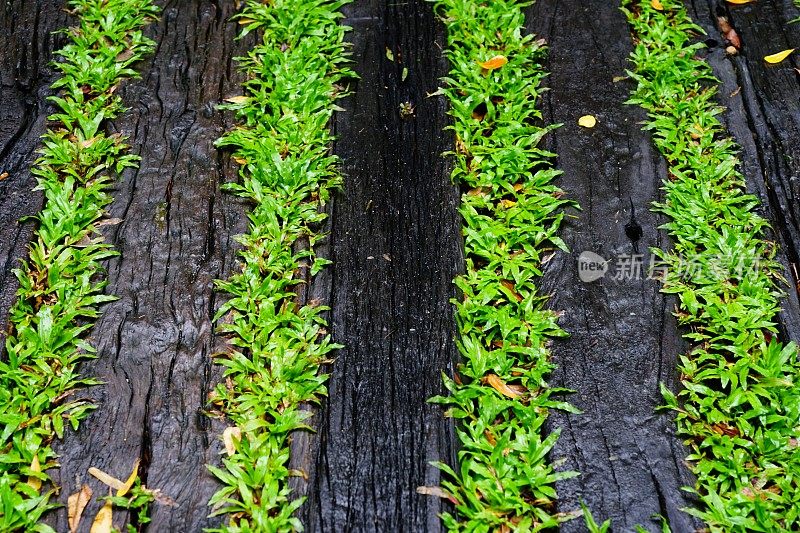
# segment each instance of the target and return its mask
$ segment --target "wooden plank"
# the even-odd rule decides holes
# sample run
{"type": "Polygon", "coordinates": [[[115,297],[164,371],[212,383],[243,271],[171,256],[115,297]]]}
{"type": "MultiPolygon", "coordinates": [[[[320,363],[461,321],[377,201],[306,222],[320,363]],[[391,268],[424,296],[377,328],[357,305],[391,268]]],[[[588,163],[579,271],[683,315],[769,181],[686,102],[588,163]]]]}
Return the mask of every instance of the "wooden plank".
{"type": "MultiPolygon", "coordinates": [[[[598,519],[612,518],[614,531],[632,531],[637,523],[657,532],[659,524],[650,517],[657,513],[668,518],[674,531],[693,531],[697,525],[679,509],[692,503],[679,488],[693,482],[684,464],[685,450],[675,437],[672,416],[653,412],[661,402],[660,381],[674,388],[676,380],[676,356],[685,350],[671,313],[675,301],[659,293],[660,284],[643,275],[612,279],[623,258],[637,252],[625,231],[633,204],[644,234],[637,247],[648,261],[647,247],[669,247],[667,236],[657,229],[664,219],[649,212],[649,205],[660,198],[659,186],[666,174],[664,163],[641,126],[646,114],[635,106],[624,105],[634,84],[613,79],[624,75],[632,45],[627,23],[616,2],[588,3],[577,0],[538,3],[527,13],[530,27],[550,44],[547,85],[551,88],[544,98],[545,121],[566,124],[548,138],[549,148],[558,154],[558,167],[565,172],[558,184],[582,206],[565,225],[563,236],[572,254],[559,254],[546,266],[542,291],[554,293],[549,306],[564,313],[561,324],[571,337],[553,344],[553,360],[558,366],[550,384],[576,390],[565,398],[583,411],[579,416],[552,411],[548,428],[563,431],[551,459],[566,461],[559,469],[581,471],[581,477],[557,483],[560,512],[575,511],[583,500],[598,519]],[[583,251],[595,252],[611,262],[611,271],[604,279],[585,284],[578,278],[577,257],[583,251]],[[579,127],[576,120],[585,113],[597,116],[597,126],[591,130],[579,127]]],[[[562,531],[585,531],[582,519],[565,524],[562,531]]]]}
{"type": "Polygon", "coordinates": [[[342,193],[336,197],[331,225],[331,330],[335,341],[345,345],[331,367],[330,394],[316,422],[320,434],[310,441],[310,478],[304,490],[310,498],[299,512],[308,531],[440,531],[441,499],[416,494],[418,485],[438,485],[439,471],[428,464],[433,460],[453,461],[454,437],[452,420],[443,418],[441,409],[426,403],[427,398],[442,392],[441,371],[451,372],[457,353],[452,340],[454,334],[453,313],[448,301],[454,294],[452,280],[462,265],[458,193],[449,180],[449,167],[440,154],[453,146],[452,134],[442,131],[447,123],[443,98],[428,98],[448,69],[441,55],[443,36],[428,1],[369,0],[346,5],[344,23],[352,27],[354,69],[360,76],[337,119],[335,152],[342,158],[345,180],[342,193]],[[399,107],[406,101],[415,106],[415,116],[402,118],[399,107]],[[408,69],[408,79],[402,80],[404,67],[408,69]],[[386,48],[392,51],[393,60],[387,58],[386,48]]]}
{"type": "MultiPolygon", "coordinates": [[[[125,173],[118,182],[110,215],[125,221],[108,229],[107,238],[122,254],[109,263],[109,292],[121,299],[105,307],[90,337],[98,351],[98,360],[81,368],[85,375],[98,376],[105,384],[85,392],[100,406],[76,433],[70,433],[57,449],[63,463],[54,480],[64,487],[59,497],[63,503],[79,483],[88,482],[98,496],[108,490],[86,473],[90,465],[124,479],[137,458],[141,459],[140,475],[144,483],[174,501],[174,505],[155,504],[152,509],[150,531],[200,531],[221,522],[220,518],[208,520],[208,500],[218,486],[204,466],[219,460],[221,422],[212,422],[203,412],[208,391],[221,381],[219,367],[212,365],[211,357],[221,342],[213,333],[212,315],[218,304],[211,280],[227,276],[236,265],[233,236],[246,231],[245,207],[229,194],[220,192],[219,183],[236,179],[236,170],[212,144],[232,123],[231,114],[214,109],[224,98],[241,93],[239,76],[232,58],[243,54],[255,43],[255,36],[236,42],[239,26],[228,19],[236,12],[232,1],[188,0],[166,3],[160,22],[147,30],[159,45],[153,58],[139,66],[144,78],[126,83],[121,93],[125,104],[133,108],[110,127],[126,135],[142,159],[140,170],[125,173]]],[[[65,509],[54,511],[50,521],[57,531],[67,531],[65,509]]],[[[83,515],[92,518],[99,507],[94,501],[83,515]]]]}
{"type": "Polygon", "coordinates": [[[8,173],[0,182],[0,357],[5,353],[5,335],[8,312],[19,284],[11,271],[26,254],[34,226],[29,222],[19,222],[20,218],[37,214],[42,208],[43,194],[31,192],[37,183],[30,173],[30,167],[35,158],[40,136],[44,133],[47,114],[53,110],[45,98],[51,94],[49,87],[58,74],[50,64],[53,58],[53,52],[65,43],[64,35],[52,33],[68,25],[68,15],[62,10],[63,0],[14,0],[1,3],[0,9],[0,175],[8,173]]]}

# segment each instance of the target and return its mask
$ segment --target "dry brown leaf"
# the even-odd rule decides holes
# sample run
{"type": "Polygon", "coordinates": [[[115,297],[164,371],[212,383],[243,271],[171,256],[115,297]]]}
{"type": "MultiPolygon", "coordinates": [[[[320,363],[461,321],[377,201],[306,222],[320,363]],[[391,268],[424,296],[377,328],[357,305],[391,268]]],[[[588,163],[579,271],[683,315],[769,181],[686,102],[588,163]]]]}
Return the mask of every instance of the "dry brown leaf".
{"type": "MultiPolygon", "coordinates": [[[[37,477],[33,476],[28,476],[27,485],[29,486],[38,492],[40,489],[42,484],[41,480],[37,477]]],[[[37,455],[35,455],[31,463],[30,468],[33,472],[41,473],[41,465],[37,455]]]]}
{"type": "Polygon", "coordinates": [[[741,49],[741,40],[738,35],[735,29],[731,28],[725,35],[725,37],[730,44],[738,49],[741,49]]]}
{"type": "Polygon", "coordinates": [[[121,53],[116,57],[116,61],[119,62],[123,62],[128,60],[132,58],[134,54],[134,53],[133,49],[129,48],[121,53]]]}
{"type": "Polygon", "coordinates": [[[111,226],[117,225],[122,223],[124,219],[118,218],[108,218],[110,219],[105,219],[100,221],[95,224],[96,227],[111,226]]]}
{"type": "Polygon", "coordinates": [[[480,63],[480,65],[483,69],[490,70],[498,69],[508,63],[508,59],[502,55],[497,55],[484,62],[480,63]]]}
{"type": "Polygon", "coordinates": [[[230,103],[237,104],[245,104],[249,102],[251,97],[240,95],[239,96],[235,96],[228,98],[225,99],[225,101],[230,103]]]}
{"type": "Polygon", "coordinates": [[[732,28],[727,18],[725,17],[718,17],[717,19],[720,32],[724,35],[726,35],[732,28]]]}
{"type": "MultiPolygon", "coordinates": [[[[523,297],[517,291],[514,283],[508,280],[501,280],[501,285],[511,292],[514,296],[517,301],[522,301],[523,297]]],[[[503,202],[510,201],[511,200],[503,200],[503,202]]],[[[506,207],[509,207],[507,206],[503,205],[506,207]]]]}
{"type": "Polygon", "coordinates": [[[86,484],[84,484],[79,491],[73,494],[68,497],[68,523],[71,533],[75,533],[78,529],[83,512],[91,499],[93,493],[90,487],[86,484]]]}
{"type": "Polygon", "coordinates": [[[91,527],[90,533],[111,533],[113,525],[113,511],[111,502],[107,501],[96,515],[91,527]]]}
{"type": "Polygon", "coordinates": [[[229,456],[233,456],[236,452],[236,446],[237,442],[241,440],[241,428],[235,427],[227,427],[223,432],[222,437],[226,452],[229,456]]]}
{"type": "Polygon", "coordinates": [[[2,181],[8,178],[9,177],[9,173],[7,172],[2,172],[4,173],[0,173],[0,181],[2,181]]]}
{"type": "Polygon", "coordinates": [[[447,499],[449,497],[445,491],[441,487],[437,486],[419,486],[415,489],[418,494],[434,496],[447,499]]]}
{"type": "Polygon", "coordinates": [[[438,497],[444,499],[446,499],[455,505],[458,505],[459,503],[455,498],[444,491],[441,487],[435,486],[420,486],[415,490],[418,494],[438,497]]]}
{"type": "Polygon", "coordinates": [[[118,490],[122,489],[125,485],[123,482],[104,472],[99,469],[91,466],[88,470],[88,473],[96,478],[106,485],[113,489],[118,490]]]}
{"type": "Polygon", "coordinates": [[[772,64],[776,64],[781,62],[791,55],[795,50],[794,48],[790,49],[784,50],[775,54],[769,55],[764,57],[764,60],[768,63],[772,64]]]}
{"type": "Polygon", "coordinates": [[[485,379],[488,384],[496,390],[505,396],[512,398],[518,398],[521,394],[507,385],[500,377],[495,374],[489,374],[485,379]]]}

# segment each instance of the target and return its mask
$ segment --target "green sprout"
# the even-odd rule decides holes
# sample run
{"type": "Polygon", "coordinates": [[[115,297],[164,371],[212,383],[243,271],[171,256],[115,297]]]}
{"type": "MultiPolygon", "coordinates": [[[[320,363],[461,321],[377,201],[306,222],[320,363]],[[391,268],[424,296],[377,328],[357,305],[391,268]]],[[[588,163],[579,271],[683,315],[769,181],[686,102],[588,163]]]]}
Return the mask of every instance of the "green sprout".
{"type": "Polygon", "coordinates": [[[696,38],[704,32],[690,20],[682,1],[663,0],[661,11],[645,0],[624,0],[623,7],[637,44],[631,58],[634,68],[629,74],[638,84],[629,103],[642,106],[650,114],[646,127],[669,166],[669,178],[664,183],[665,199],[654,207],[670,219],[663,226],[675,241],[672,251],[653,250],[668,266],[663,291],[678,296],[677,317],[692,348],[679,359],[682,389],[677,395],[662,385],[666,408],[675,411],[678,431],[690,449],[688,460],[697,480],[691,491],[697,494],[701,507],[685,511],[705,521],[711,532],[794,531],[800,529],[800,366],[797,345],[780,343],[775,320],[780,308],[781,265],[775,261],[776,244],[763,238],[769,224],[756,213],[758,198],[746,192],[746,184],[739,170],[738,148],[717,118],[724,110],[715,103],[718,82],[707,63],[698,56],[705,45],[696,38]]]}
{"type": "Polygon", "coordinates": [[[325,236],[317,231],[326,217],[322,208],[340,182],[336,157],[330,154],[332,138],[328,125],[343,91],[338,83],[354,74],[347,68],[346,27],[340,25],[342,0],[275,0],[267,5],[259,0],[249,0],[238,18],[246,34],[252,31],[263,32],[263,41],[238,62],[246,76],[243,95],[230,98],[224,107],[235,111],[240,125],[219,139],[217,146],[234,150],[233,157],[240,165],[241,181],[224,187],[252,204],[248,234],[239,236],[241,270],[229,279],[217,282],[217,288],[230,297],[217,312],[218,329],[229,341],[229,349],[216,359],[225,369],[226,383],[218,386],[212,395],[211,405],[233,424],[223,436],[227,450],[220,466],[207,466],[224,485],[211,499],[212,515],[228,514],[228,523],[218,531],[291,531],[303,529],[294,513],[304,500],[292,498],[288,482],[290,474],[288,437],[292,431],[308,429],[304,421],[310,414],[300,408],[303,403],[318,403],[326,393],[326,376],[318,370],[338,346],[331,341],[323,314],[328,309],[313,302],[298,303],[295,288],[306,281],[302,276],[306,266],[312,277],[330,262],[316,255],[314,247],[325,236]]]}

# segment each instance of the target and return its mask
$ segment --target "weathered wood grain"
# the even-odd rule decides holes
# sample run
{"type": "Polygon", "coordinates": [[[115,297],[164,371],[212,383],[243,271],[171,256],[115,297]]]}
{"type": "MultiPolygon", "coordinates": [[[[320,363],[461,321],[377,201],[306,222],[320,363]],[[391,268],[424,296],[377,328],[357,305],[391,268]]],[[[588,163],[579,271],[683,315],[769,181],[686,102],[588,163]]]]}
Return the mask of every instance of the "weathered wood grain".
{"type": "MultiPolygon", "coordinates": [[[[448,161],[439,155],[452,147],[443,98],[429,96],[447,70],[441,51],[445,41],[428,1],[365,0],[345,7],[358,79],[336,119],[336,153],[341,155],[346,182],[332,205],[323,254],[336,262],[301,297],[328,301],[333,339],[346,345],[330,366],[330,395],[311,420],[318,433],[299,433],[293,437],[293,464],[309,473],[292,484],[309,499],[299,513],[309,531],[439,531],[442,501],[415,493],[417,485],[438,485],[439,473],[427,462],[439,459],[453,463],[456,446],[452,422],[425,400],[442,390],[440,372],[451,372],[458,355],[453,344],[452,279],[462,266],[458,192],[449,182],[448,161]],[[416,106],[415,116],[403,118],[398,108],[406,101],[416,106]]],[[[109,290],[121,299],[106,307],[91,336],[101,356],[82,370],[107,382],[85,393],[100,405],[77,434],[71,432],[58,448],[63,468],[55,474],[63,500],[83,481],[102,494],[103,487],[85,472],[92,465],[123,478],[139,457],[144,481],[176,502],[154,506],[151,531],[199,531],[216,523],[205,504],[216,487],[203,464],[217,461],[222,425],[203,415],[206,393],[221,377],[209,358],[218,345],[210,318],[218,304],[210,281],[235,269],[233,236],[245,231],[244,206],[218,189],[221,182],[235,179],[236,171],[211,144],[233,121],[214,104],[238,92],[239,78],[232,58],[245,52],[255,40],[235,41],[234,2],[219,0],[166,0],[163,19],[148,31],[159,43],[155,56],[140,67],[144,79],[126,83],[121,95],[132,110],[109,127],[130,136],[143,168],[120,177],[111,214],[125,220],[107,235],[123,255],[109,263],[109,290]]],[[[624,75],[631,46],[628,27],[616,3],[541,0],[527,13],[531,29],[551,44],[544,121],[567,124],[548,137],[549,148],[559,154],[560,185],[583,206],[567,224],[563,235],[573,254],[558,254],[547,266],[542,291],[554,293],[550,306],[564,311],[562,325],[572,336],[552,346],[557,369],[551,384],[577,390],[569,398],[584,415],[553,414],[549,428],[563,430],[552,459],[567,459],[560,469],[580,469],[582,477],[558,483],[562,511],[575,510],[582,498],[599,518],[612,518],[617,532],[641,524],[656,532],[653,512],[668,516],[674,531],[691,531],[698,525],[678,509],[693,502],[679,488],[691,482],[671,416],[653,412],[660,401],[659,382],[676,387],[676,355],[686,350],[671,314],[674,301],[659,294],[657,281],[605,279],[588,285],[578,280],[575,257],[586,249],[613,260],[635,251],[624,233],[631,198],[645,233],[638,249],[670,246],[648,204],[659,198],[665,166],[640,126],[645,113],[624,103],[633,84],[613,79],[624,75]],[[587,113],[598,117],[594,130],[579,129],[576,118],[587,113]]],[[[764,66],[762,56],[800,43],[800,26],[786,23],[800,14],[790,0],[769,0],[734,8],[713,0],[687,0],[692,15],[718,42],[707,55],[722,84],[719,101],[730,108],[722,118],[743,148],[743,171],[773,226],[790,286],[780,324],[786,337],[800,340],[800,308],[795,290],[800,246],[800,84],[796,57],[777,67],[764,66]],[[742,53],[729,58],[714,27],[716,15],[727,15],[743,40],[742,53]]],[[[42,207],[28,170],[45,123],[45,100],[55,73],[46,65],[65,38],[49,33],[69,23],[59,0],[9,1],[0,6],[0,172],[10,172],[0,186],[0,328],[16,287],[9,270],[24,253],[32,228],[15,220],[42,207]]],[[[50,515],[56,530],[67,530],[63,508],[50,515]]],[[[583,531],[582,522],[573,520],[564,531],[583,531]]]]}
{"type": "Polygon", "coordinates": [[[331,330],[335,341],[345,345],[330,368],[329,397],[316,420],[319,433],[310,442],[311,466],[306,490],[310,499],[300,512],[308,531],[342,532],[346,531],[387,532],[440,531],[441,500],[415,493],[418,485],[438,485],[439,474],[429,461],[454,459],[453,421],[443,418],[441,409],[426,403],[429,397],[442,392],[441,371],[451,372],[457,353],[453,342],[454,328],[450,299],[455,294],[452,280],[462,265],[458,193],[449,181],[449,167],[440,154],[452,147],[452,135],[442,131],[447,123],[443,98],[428,98],[448,69],[442,58],[443,34],[428,1],[369,0],[346,5],[344,24],[352,26],[354,68],[361,78],[350,87],[354,94],[340,103],[347,110],[337,115],[335,152],[341,157],[346,182],[334,203],[330,242],[331,330]],[[402,118],[399,107],[406,101],[416,107],[414,117],[402,118]],[[393,52],[394,62],[387,58],[386,48],[393,52]],[[402,80],[403,67],[408,68],[408,79],[402,80]]]}
{"type": "MultiPolygon", "coordinates": [[[[667,236],[656,228],[665,220],[649,212],[649,205],[661,197],[659,187],[667,172],[663,161],[640,125],[646,116],[639,107],[624,105],[633,84],[615,79],[624,75],[632,45],[627,23],[616,2],[560,1],[540,1],[527,13],[530,28],[549,43],[547,91],[544,99],[545,121],[565,124],[548,138],[549,148],[559,156],[557,166],[565,173],[558,181],[568,197],[579,202],[582,211],[572,211],[562,234],[572,254],[558,254],[546,267],[542,291],[553,294],[549,306],[564,313],[560,323],[571,337],[553,344],[553,360],[558,366],[550,384],[577,391],[566,398],[584,412],[580,416],[552,411],[548,428],[563,431],[550,459],[566,461],[559,469],[581,471],[581,477],[557,483],[560,512],[576,511],[582,499],[600,521],[611,517],[614,531],[632,531],[637,523],[657,532],[660,525],[650,517],[657,513],[667,517],[675,532],[693,531],[693,521],[678,509],[691,503],[679,488],[692,482],[684,463],[685,451],[675,435],[672,417],[654,412],[661,401],[659,382],[676,385],[676,356],[684,349],[671,314],[675,302],[659,293],[659,282],[647,279],[646,264],[641,274],[615,280],[614,274],[626,257],[637,252],[624,230],[633,203],[644,234],[637,247],[649,263],[648,247],[669,247],[667,236]],[[595,252],[610,261],[611,271],[601,280],[585,284],[578,278],[577,257],[583,251],[595,252]],[[591,130],[579,127],[576,120],[586,113],[597,117],[597,126],[591,130]]],[[[563,525],[563,531],[585,531],[582,518],[563,525]]]]}

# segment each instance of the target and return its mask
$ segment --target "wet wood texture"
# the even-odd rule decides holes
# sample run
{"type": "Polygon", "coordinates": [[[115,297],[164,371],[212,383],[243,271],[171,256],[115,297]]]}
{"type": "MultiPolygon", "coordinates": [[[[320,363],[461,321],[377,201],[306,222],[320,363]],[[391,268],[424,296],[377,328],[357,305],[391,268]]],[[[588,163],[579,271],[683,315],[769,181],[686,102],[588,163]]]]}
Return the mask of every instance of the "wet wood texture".
{"type": "Polygon", "coordinates": [[[329,397],[316,419],[319,435],[309,443],[307,492],[310,498],[300,513],[309,532],[377,531],[400,532],[440,530],[441,499],[415,493],[418,486],[439,484],[439,471],[428,463],[436,459],[451,462],[454,456],[453,420],[444,419],[440,408],[426,403],[429,397],[442,393],[441,372],[451,372],[457,353],[453,342],[454,322],[449,301],[455,294],[452,282],[462,262],[457,189],[450,184],[448,163],[440,154],[453,146],[451,136],[443,131],[447,123],[443,98],[428,98],[448,69],[442,58],[443,35],[429,2],[418,0],[403,2],[372,0],[346,5],[344,23],[355,28],[348,36],[353,44],[354,68],[361,78],[351,88],[353,95],[340,103],[347,110],[337,115],[335,152],[341,157],[345,180],[342,192],[336,197],[331,224],[330,256],[334,263],[330,270],[331,330],[335,341],[344,345],[330,369],[329,397]],[[401,116],[401,103],[414,105],[414,116],[401,116]],[[408,68],[408,77],[402,81],[403,68],[408,68]],[[394,60],[387,58],[387,49],[391,50],[394,60]]]}
{"type": "MultiPolygon", "coordinates": [[[[439,475],[430,460],[455,461],[454,425],[425,400],[442,390],[440,372],[450,372],[458,356],[453,344],[452,279],[462,266],[458,192],[449,182],[448,160],[439,156],[453,145],[442,97],[428,97],[448,69],[441,53],[445,38],[428,1],[364,0],[345,7],[358,79],[334,124],[346,182],[332,204],[323,253],[336,262],[301,297],[328,301],[333,338],[346,346],[330,366],[330,396],[311,418],[318,432],[294,435],[292,463],[309,475],[292,481],[297,493],[309,497],[299,513],[308,531],[439,531],[442,501],[415,493],[419,485],[438,485],[439,475]],[[400,103],[415,105],[414,117],[401,117],[400,103]]],[[[84,392],[101,406],[80,429],[57,446],[63,469],[53,472],[64,503],[78,483],[88,482],[99,495],[104,488],[86,472],[90,465],[124,478],[138,457],[144,482],[175,502],[155,504],[149,531],[199,531],[220,521],[208,518],[207,500],[218,487],[203,465],[219,461],[221,423],[203,415],[206,394],[221,378],[210,357],[219,344],[210,319],[218,303],[210,282],[236,269],[234,235],[245,231],[245,206],[218,190],[221,183],[237,178],[234,167],[211,144],[232,122],[231,115],[214,110],[219,101],[240,91],[233,58],[247,51],[255,37],[235,42],[234,2],[221,0],[167,0],[162,19],[147,32],[160,43],[154,56],[140,66],[144,78],[125,83],[121,93],[131,111],[108,128],[126,134],[143,161],[141,170],[123,174],[115,188],[111,215],[125,220],[106,234],[123,255],[109,262],[109,290],[121,299],[105,307],[91,337],[101,357],[82,369],[107,383],[84,392]]],[[[640,524],[655,532],[654,512],[668,517],[675,531],[691,531],[698,525],[678,509],[692,503],[679,487],[692,483],[670,415],[653,413],[660,400],[659,381],[676,387],[675,359],[685,349],[671,314],[674,302],[658,293],[658,283],[647,279],[604,280],[585,285],[577,278],[576,255],[587,249],[615,262],[635,251],[624,233],[632,199],[645,234],[638,248],[670,245],[647,206],[659,197],[665,165],[640,127],[643,111],[623,104],[633,85],[623,77],[632,45],[625,20],[615,3],[588,3],[577,0],[541,0],[527,12],[530,29],[550,43],[548,91],[543,98],[545,121],[566,123],[546,141],[559,154],[560,186],[583,207],[565,225],[564,237],[573,254],[558,254],[548,265],[542,284],[571,338],[555,343],[553,384],[578,391],[568,397],[584,415],[553,414],[548,428],[563,431],[552,458],[567,460],[560,468],[581,470],[581,477],[559,483],[560,511],[574,511],[582,498],[598,518],[612,518],[618,532],[640,524]],[[583,114],[595,114],[599,124],[591,131],[575,124],[583,114]]],[[[719,101],[730,108],[723,118],[743,148],[743,171],[773,225],[790,284],[780,323],[786,337],[800,339],[800,308],[794,289],[800,244],[800,158],[800,85],[796,57],[777,67],[764,66],[762,56],[800,43],[800,26],[786,23],[799,14],[790,0],[764,0],[752,6],[730,7],[712,0],[687,0],[692,15],[718,42],[707,55],[723,84],[719,101]],[[714,24],[718,15],[728,16],[744,42],[740,55],[728,58],[714,24]]],[[[24,253],[32,228],[15,220],[42,207],[28,170],[45,123],[45,100],[55,73],[47,64],[64,39],[50,32],[69,24],[58,0],[11,1],[0,7],[0,170],[10,174],[0,185],[0,326],[16,289],[9,270],[24,253]]],[[[59,532],[67,529],[64,509],[53,512],[49,521],[59,532]]],[[[583,531],[582,521],[572,521],[563,530],[583,531]]]]}
{"type": "Polygon", "coordinates": [[[800,260],[800,145],[800,72],[796,71],[800,64],[796,55],[778,65],[767,65],[762,57],[788,48],[797,47],[800,42],[800,23],[789,23],[800,16],[800,9],[795,7],[792,0],[767,0],[756,5],[730,6],[726,3],[709,0],[694,0],[688,3],[690,16],[707,31],[709,49],[706,56],[721,84],[718,100],[727,110],[721,118],[742,149],[742,171],[746,178],[750,192],[758,196],[761,204],[760,214],[770,221],[774,231],[770,236],[781,248],[778,259],[784,266],[784,276],[788,283],[784,288],[787,294],[779,321],[785,338],[800,342],[800,304],[798,300],[800,260]],[[726,17],[739,35],[742,48],[738,55],[732,56],[726,53],[726,43],[718,28],[718,17],[726,17]]]}
{"type": "MultiPolygon", "coordinates": [[[[646,118],[642,109],[624,104],[633,84],[613,80],[624,75],[632,43],[625,17],[614,2],[588,4],[579,0],[554,2],[539,2],[528,12],[529,27],[550,45],[544,103],[545,121],[565,124],[548,137],[549,149],[558,154],[558,167],[565,173],[558,181],[568,197],[580,203],[581,211],[572,211],[562,235],[572,254],[559,254],[546,266],[542,291],[554,294],[548,305],[564,313],[560,323],[571,336],[553,344],[553,361],[558,365],[550,384],[577,391],[565,398],[584,412],[579,415],[551,411],[548,428],[563,432],[550,458],[565,461],[560,469],[581,471],[580,477],[557,483],[560,512],[575,511],[583,500],[598,520],[612,519],[614,531],[632,531],[638,523],[656,532],[659,525],[650,518],[656,513],[667,517],[675,531],[691,532],[695,525],[679,508],[692,504],[679,488],[692,482],[683,462],[685,451],[675,435],[673,418],[653,411],[661,402],[659,382],[676,385],[676,356],[684,349],[671,314],[675,302],[659,293],[659,282],[647,279],[648,247],[670,247],[666,234],[656,228],[665,221],[647,210],[660,196],[659,186],[666,173],[665,165],[640,123],[646,118]],[[595,252],[610,262],[605,278],[586,284],[578,278],[577,259],[582,251],[595,252]],[[632,208],[644,231],[637,250],[644,255],[644,266],[626,271],[625,264],[637,251],[624,232],[632,208]],[[586,113],[597,117],[597,126],[592,129],[578,127],[577,119],[586,113]]],[[[582,519],[564,524],[563,531],[585,531],[582,519]]]]}

